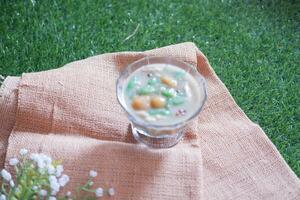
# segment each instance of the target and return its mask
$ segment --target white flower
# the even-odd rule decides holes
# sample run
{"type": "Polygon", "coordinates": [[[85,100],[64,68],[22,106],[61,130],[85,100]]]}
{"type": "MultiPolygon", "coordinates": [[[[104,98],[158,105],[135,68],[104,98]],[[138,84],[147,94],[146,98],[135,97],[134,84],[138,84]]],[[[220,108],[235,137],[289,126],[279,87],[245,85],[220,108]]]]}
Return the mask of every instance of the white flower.
{"type": "Polygon", "coordinates": [[[3,194],[0,195],[0,200],[6,200],[6,196],[3,194]]]}
{"type": "Polygon", "coordinates": [[[47,195],[47,191],[45,190],[40,190],[39,194],[41,195],[39,196],[46,196],[47,195]]]}
{"type": "Polygon", "coordinates": [[[39,159],[37,162],[38,168],[40,169],[44,169],[46,166],[45,162],[43,160],[39,159]]]}
{"type": "Polygon", "coordinates": [[[4,168],[1,172],[1,175],[6,181],[10,181],[12,177],[11,178],[11,174],[6,170],[4,168]]]}
{"type": "Polygon", "coordinates": [[[15,187],[15,184],[13,180],[11,178],[10,182],[9,182],[11,187],[15,187]]]}
{"type": "Polygon", "coordinates": [[[51,191],[52,189],[51,194],[54,195],[58,192],[59,192],[60,186],[56,177],[54,176],[49,176],[49,180],[51,189],[51,191]]]}
{"type": "Polygon", "coordinates": [[[115,191],[114,188],[110,188],[108,189],[108,193],[110,196],[114,196],[115,195],[115,191]]]}
{"type": "Polygon", "coordinates": [[[35,192],[38,188],[37,186],[33,186],[32,188],[35,192]]]}
{"type": "Polygon", "coordinates": [[[48,177],[48,179],[50,183],[53,182],[57,181],[57,178],[55,176],[51,175],[48,177]]]}
{"type": "Polygon", "coordinates": [[[50,164],[51,166],[52,160],[49,156],[48,156],[44,154],[36,154],[34,153],[30,155],[30,159],[37,163],[39,169],[43,169],[47,168],[50,164]]]}
{"type": "Polygon", "coordinates": [[[60,177],[62,173],[64,170],[62,165],[58,165],[57,164],[55,173],[56,177],[60,177]]]}
{"type": "Polygon", "coordinates": [[[39,154],[33,153],[30,155],[30,159],[36,162],[38,162],[39,158],[39,154]]]}
{"type": "Polygon", "coordinates": [[[15,190],[15,193],[20,193],[20,188],[18,186],[15,190]]]}
{"type": "Polygon", "coordinates": [[[50,199],[48,200],[56,200],[56,197],[52,196],[48,198],[50,199]]]}
{"type": "Polygon", "coordinates": [[[94,178],[95,177],[97,176],[97,172],[93,170],[92,170],[89,172],[89,176],[94,178]]]}
{"type": "Polygon", "coordinates": [[[48,174],[54,174],[55,173],[55,169],[53,165],[49,165],[47,171],[48,169],[48,174]]]}
{"type": "Polygon", "coordinates": [[[50,165],[52,163],[52,159],[48,156],[44,154],[41,154],[39,155],[41,160],[45,163],[46,166],[50,165]]]}
{"type": "Polygon", "coordinates": [[[71,192],[69,190],[66,194],[67,197],[70,197],[71,196],[71,192]]]}
{"type": "Polygon", "coordinates": [[[70,177],[64,174],[59,178],[59,180],[58,181],[60,185],[60,186],[64,187],[69,181],[70,179],[68,178],[70,177]]]}
{"type": "Polygon", "coordinates": [[[28,150],[23,148],[24,149],[22,149],[19,151],[20,155],[24,156],[25,155],[28,153],[28,150]]]}
{"type": "Polygon", "coordinates": [[[52,190],[51,193],[51,195],[55,195],[54,196],[60,191],[52,190]]]}
{"type": "Polygon", "coordinates": [[[14,166],[18,164],[19,162],[20,161],[16,158],[13,158],[9,160],[9,165],[14,166]]]}
{"type": "Polygon", "coordinates": [[[96,197],[102,197],[103,195],[103,189],[101,188],[97,188],[95,191],[96,197]]]}

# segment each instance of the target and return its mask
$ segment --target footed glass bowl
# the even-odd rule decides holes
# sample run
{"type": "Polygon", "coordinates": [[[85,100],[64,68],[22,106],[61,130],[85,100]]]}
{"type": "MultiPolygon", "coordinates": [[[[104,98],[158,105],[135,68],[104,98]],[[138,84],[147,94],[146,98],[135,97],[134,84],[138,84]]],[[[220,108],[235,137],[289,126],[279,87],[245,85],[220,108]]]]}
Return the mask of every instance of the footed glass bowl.
{"type": "MultiPolygon", "coordinates": [[[[120,104],[125,111],[131,124],[132,132],[135,139],[140,142],[152,148],[167,148],[176,145],[184,135],[184,127],[194,118],[199,114],[207,98],[207,92],[205,80],[193,66],[170,57],[145,57],[127,66],[121,73],[117,81],[116,86],[117,98],[120,104]],[[136,91],[136,95],[144,95],[141,99],[151,100],[151,106],[160,106],[160,104],[153,104],[155,103],[151,98],[157,97],[157,95],[161,95],[158,100],[162,99],[162,101],[157,103],[163,103],[164,108],[148,108],[150,104],[148,103],[142,102],[144,106],[136,106],[130,102],[132,98],[127,92],[128,88],[132,90],[136,91]],[[182,98],[189,98],[193,100],[188,103],[183,104],[187,109],[179,108],[181,107],[176,105],[183,102],[177,100],[179,98],[173,98],[167,93],[164,91],[175,91],[176,88],[183,84],[183,82],[186,82],[194,87],[186,88],[190,91],[184,91],[185,93],[182,98]],[[152,78],[148,83],[151,84],[150,86],[142,87],[141,82],[147,83],[146,76],[141,75],[143,72],[147,73],[147,70],[153,71],[154,67],[157,72],[160,81],[152,78]],[[173,82],[166,81],[160,73],[165,73],[176,74],[176,70],[185,74],[185,78],[176,80],[174,78],[173,82]],[[135,89],[130,82],[133,78],[134,75],[141,79],[136,85],[135,89]],[[151,87],[155,84],[159,84],[156,91],[151,87]],[[152,113],[160,113],[154,117],[153,117],[152,113]],[[155,83],[151,80],[156,80],[157,83],[155,83]],[[171,109],[168,103],[171,102],[171,109]],[[179,117],[176,115],[185,115],[179,117]],[[140,117],[146,115],[148,117],[140,117]],[[176,108],[177,110],[175,115],[176,108]]],[[[148,77],[152,76],[154,74],[149,72],[148,77]]]]}

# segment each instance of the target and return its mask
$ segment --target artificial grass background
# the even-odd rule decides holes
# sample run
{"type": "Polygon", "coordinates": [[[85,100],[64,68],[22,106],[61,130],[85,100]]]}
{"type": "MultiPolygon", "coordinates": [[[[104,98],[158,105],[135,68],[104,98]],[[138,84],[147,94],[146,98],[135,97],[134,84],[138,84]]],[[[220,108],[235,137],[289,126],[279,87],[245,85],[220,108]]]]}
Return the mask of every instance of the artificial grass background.
{"type": "Polygon", "coordinates": [[[187,41],[195,42],[208,58],[216,72],[226,85],[239,105],[253,121],[261,125],[293,170],[300,176],[300,141],[299,124],[300,114],[299,90],[300,86],[299,13],[300,5],[294,1],[232,1],[201,0],[197,1],[111,1],[71,1],[67,0],[55,1],[36,1],[32,0],[8,1],[2,0],[0,4],[0,75],[19,75],[24,72],[40,71],[58,67],[72,61],[107,52],[139,50],[144,50],[187,41]],[[134,36],[124,42],[125,38],[132,33],[139,23],[139,28],[134,36]]]}

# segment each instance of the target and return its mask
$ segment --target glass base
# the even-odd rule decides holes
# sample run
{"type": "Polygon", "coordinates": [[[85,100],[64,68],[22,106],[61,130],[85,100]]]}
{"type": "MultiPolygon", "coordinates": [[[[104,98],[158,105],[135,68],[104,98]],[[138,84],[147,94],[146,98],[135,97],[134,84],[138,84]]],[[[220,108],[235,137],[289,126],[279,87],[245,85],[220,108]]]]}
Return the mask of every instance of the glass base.
{"type": "Polygon", "coordinates": [[[131,123],[132,133],[134,137],[137,141],[146,145],[149,147],[154,148],[169,148],[175,145],[180,141],[183,136],[183,131],[181,130],[175,133],[167,135],[161,135],[153,136],[141,129],[139,129],[132,124],[131,123]]]}

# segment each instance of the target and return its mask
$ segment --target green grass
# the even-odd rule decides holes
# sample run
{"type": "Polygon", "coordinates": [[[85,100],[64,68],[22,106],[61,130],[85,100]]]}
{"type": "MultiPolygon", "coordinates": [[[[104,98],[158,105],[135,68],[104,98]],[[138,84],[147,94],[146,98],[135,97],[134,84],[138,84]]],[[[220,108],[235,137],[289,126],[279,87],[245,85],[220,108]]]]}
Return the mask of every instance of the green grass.
{"type": "Polygon", "coordinates": [[[187,41],[195,42],[198,46],[207,56],[216,72],[226,85],[237,102],[250,118],[261,125],[293,170],[300,176],[300,101],[300,63],[299,14],[300,4],[296,1],[257,1],[253,0],[221,1],[212,0],[188,1],[136,1],[121,1],[115,0],[111,2],[97,1],[56,1],[37,1],[34,7],[30,0],[8,1],[2,0],[0,4],[0,75],[19,75],[24,72],[29,72],[45,70],[62,66],[68,62],[107,52],[138,50],[144,50],[187,41]],[[140,24],[138,31],[133,37],[123,43],[124,39],[134,31],[138,24],[140,24]]]}

